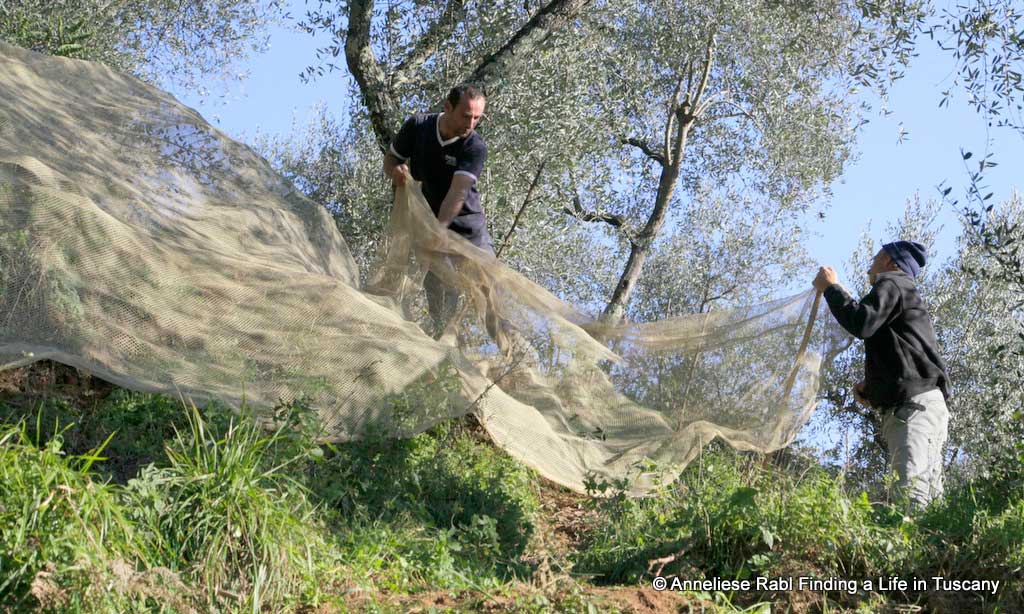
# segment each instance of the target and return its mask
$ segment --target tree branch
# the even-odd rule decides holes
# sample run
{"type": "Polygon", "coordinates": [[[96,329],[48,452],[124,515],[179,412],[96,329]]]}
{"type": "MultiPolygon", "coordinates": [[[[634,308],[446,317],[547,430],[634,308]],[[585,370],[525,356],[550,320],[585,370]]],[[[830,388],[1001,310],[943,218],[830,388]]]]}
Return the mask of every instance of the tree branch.
{"type": "Polygon", "coordinates": [[[689,131],[695,119],[695,115],[684,112],[677,118],[675,140],[671,153],[673,164],[669,169],[673,173],[665,179],[670,179],[673,186],[679,171],[689,131]]]}
{"type": "Polygon", "coordinates": [[[705,64],[700,82],[691,104],[692,114],[695,117],[699,115],[698,111],[701,106],[701,102],[705,93],[708,84],[713,63],[713,59],[715,47],[715,35],[713,32],[709,37],[705,55],[705,64]]]}
{"type": "Polygon", "coordinates": [[[563,206],[563,211],[573,217],[584,222],[602,222],[619,229],[633,242],[634,238],[628,230],[626,217],[614,214],[594,212],[584,210],[578,194],[573,197],[571,206],[567,205],[563,206]]]}
{"type": "MultiPolygon", "coordinates": [[[[675,160],[670,147],[672,130],[676,112],[679,107],[679,99],[681,92],[684,77],[680,76],[675,89],[668,111],[666,125],[663,136],[663,146],[665,154],[665,162],[669,165],[675,164],[675,160]]],[[[691,74],[692,77],[692,70],[690,70],[691,74]]]]}
{"type": "Polygon", "coordinates": [[[687,71],[686,99],[683,104],[689,104],[689,102],[692,98],[693,92],[692,93],[693,71],[694,66],[692,60],[687,62],[687,71]]]}
{"type": "Polygon", "coordinates": [[[624,138],[621,143],[628,145],[631,145],[639,149],[648,157],[658,162],[663,165],[666,163],[665,157],[663,154],[653,150],[647,142],[636,138],[624,138]]]}
{"type": "Polygon", "coordinates": [[[625,223],[624,217],[613,214],[602,213],[584,212],[574,213],[566,206],[564,210],[583,222],[603,222],[620,229],[625,223]]]}
{"type": "Polygon", "coordinates": [[[711,104],[704,105],[704,111],[708,110],[713,107],[719,105],[726,105],[731,107],[738,112],[720,116],[718,118],[740,117],[744,117],[752,122],[759,132],[765,135],[765,130],[755,115],[747,109],[732,100],[718,100],[711,104]]]}
{"type": "Polygon", "coordinates": [[[391,86],[396,88],[410,81],[412,77],[437,50],[440,44],[446,40],[454,31],[459,22],[458,14],[465,6],[467,0],[448,0],[442,13],[425,34],[420,37],[408,55],[397,67],[392,75],[391,86]]]}
{"type": "Polygon", "coordinates": [[[738,289],[738,284],[734,284],[720,293],[714,296],[705,299],[702,303],[702,308],[707,305],[717,300],[725,299],[726,298],[738,289]]]}
{"type": "Polygon", "coordinates": [[[506,42],[499,50],[483,59],[464,81],[473,83],[485,89],[500,82],[505,73],[509,71],[517,56],[527,56],[542,46],[552,34],[572,22],[582,9],[594,0],[552,0],[543,7],[506,42]]]}
{"type": "MultiPolygon", "coordinates": [[[[370,34],[375,0],[349,0],[347,9],[348,23],[344,47],[347,65],[359,88],[362,100],[369,114],[374,132],[381,150],[385,151],[393,138],[398,112],[395,90],[374,54],[370,34]]],[[[540,49],[551,35],[570,24],[592,0],[551,0],[496,51],[481,60],[475,69],[465,76],[463,81],[472,82],[486,91],[491,86],[496,85],[514,69],[518,57],[526,57],[540,49]]],[[[450,0],[443,14],[397,69],[396,83],[411,83],[415,74],[436,50],[436,46],[448,36],[454,28],[458,10],[465,7],[466,0],[450,0]]]]}
{"type": "Polygon", "coordinates": [[[373,52],[370,37],[370,28],[373,16],[374,0],[350,0],[348,9],[348,26],[345,42],[345,54],[348,67],[359,87],[363,102],[367,107],[378,143],[382,151],[386,150],[394,135],[390,120],[395,111],[394,105],[385,75],[373,52]]]}
{"type": "Polygon", "coordinates": [[[521,216],[529,202],[531,201],[532,195],[539,182],[541,175],[546,164],[546,159],[540,163],[533,180],[527,192],[523,202],[518,211],[502,244],[496,252],[494,257],[498,258],[509,244],[512,237],[518,225],[521,216]]]}

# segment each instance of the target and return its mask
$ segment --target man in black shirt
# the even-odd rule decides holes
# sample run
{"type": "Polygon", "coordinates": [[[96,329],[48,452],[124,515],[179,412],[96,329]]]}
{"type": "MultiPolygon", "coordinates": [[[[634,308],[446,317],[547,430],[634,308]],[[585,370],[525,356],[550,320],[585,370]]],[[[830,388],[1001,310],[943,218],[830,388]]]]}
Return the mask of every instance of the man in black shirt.
{"type": "MultiPolygon", "coordinates": [[[[477,183],[486,160],[487,149],[482,137],[474,131],[484,112],[485,100],[481,91],[474,86],[462,84],[452,89],[444,102],[444,112],[439,114],[416,114],[406,120],[384,157],[384,171],[398,187],[404,185],[406,173],[410,171],[413,178],[422,183],[422,192],[441,225],[459,234],[481,249],[494,253],[492,241],[487,229],[486,217],[481,207],[477,183]]],[[[430,312],[436,328],[435,337],[442,333],[453,313],[458,300],[458,294],[429,272],[424,282],[430,312]]]]}
{"type": "Polygon", "coordinates": [[[921,266],[925,264],[925,247],[916,242],[899,241],[885,244],[875,256],[868,273],[872,288],[858,303],[839,285],[835,271],[830,267],[822,267],[814,280],[814,287],[823,294],[834,317],[847,331],[865,342],[865,379],[854,386],[853,395],[860,404],[879,409],[882,416],[882,428],[891,463],[898,473],[900,487],[906,490],[913,505],[923,506],[942,493],[943,448],[947,438],[948,413],[945,401],[951,393],[945,365],[939,354],[931,318],[914,282],[921,266]]]}

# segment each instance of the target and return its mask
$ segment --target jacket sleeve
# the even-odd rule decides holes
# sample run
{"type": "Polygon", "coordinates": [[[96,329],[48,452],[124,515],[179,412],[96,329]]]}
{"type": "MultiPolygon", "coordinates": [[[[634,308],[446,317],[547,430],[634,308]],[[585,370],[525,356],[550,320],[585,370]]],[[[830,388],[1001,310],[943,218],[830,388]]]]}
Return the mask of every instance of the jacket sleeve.
{"type": "Polygon", "coordinates": [[[858,303],[838,284],[830,285],[823,293],[832,313],[841,326],[857,338],[864,339],[871,337],[885,324],[898,314],[901,308],[901,296],[898,286],[890,280],[880,280],[858,303]]]}

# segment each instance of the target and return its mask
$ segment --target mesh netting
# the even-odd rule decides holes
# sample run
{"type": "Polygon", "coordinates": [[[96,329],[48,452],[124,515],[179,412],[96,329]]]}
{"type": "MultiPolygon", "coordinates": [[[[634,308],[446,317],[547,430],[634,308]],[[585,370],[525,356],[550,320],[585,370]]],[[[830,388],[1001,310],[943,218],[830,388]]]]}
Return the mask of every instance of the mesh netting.
{"type": "Polygon", "coordinates": [[[370,428],[409,437],[442,420],[473,411],[499,445],[552,480],[580,491],[588,481],[627,479],[630,492],[641,493],[679,471],[716,435],[741,450],[773,451],[789,443],[814,409],[823,350],[834,342],[834,331],[811,328],[819,302],[813,292],[754,306],[640,324],[606,325],[570,306],[437,224],[416,186],[398,191],[382,261],[368,288],[358,288],[359,273],[329,213],[300,194],[252,150],[228,138],[164,92],[100,65],[39,55],[0,43],[0,364],[4,369],[47,358],[88,370],[123,387],[266,408],[302,398],[319,413],[329,440],[357,439],[370,428]],[[419,293],[427,270],[461,293],[462,305],[439,342],[422,332],[419,293]],[[454,402],[400,407],[387,398],[449,374],[456,374],[459,389],[454,402]]]}

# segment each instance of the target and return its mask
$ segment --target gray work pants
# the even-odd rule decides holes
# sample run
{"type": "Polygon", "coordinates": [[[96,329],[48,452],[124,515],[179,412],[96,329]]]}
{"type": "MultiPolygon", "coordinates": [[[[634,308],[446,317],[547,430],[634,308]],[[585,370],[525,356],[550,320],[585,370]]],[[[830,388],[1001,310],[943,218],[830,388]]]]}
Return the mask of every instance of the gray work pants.
{"type": "Polygon", "coordinates": [[[948,431],[948,411],[941,391],[933,390],[913,396],[909,401],[883,413],[882,432],[889,452],[891,467],[897,472],[899,488],[907,494],[912,505],[919,508],[943,494],[943,451],[948,431]]]}

